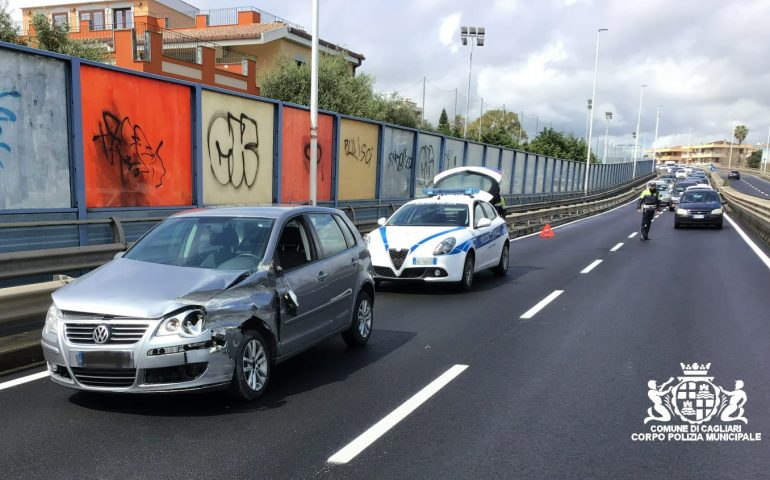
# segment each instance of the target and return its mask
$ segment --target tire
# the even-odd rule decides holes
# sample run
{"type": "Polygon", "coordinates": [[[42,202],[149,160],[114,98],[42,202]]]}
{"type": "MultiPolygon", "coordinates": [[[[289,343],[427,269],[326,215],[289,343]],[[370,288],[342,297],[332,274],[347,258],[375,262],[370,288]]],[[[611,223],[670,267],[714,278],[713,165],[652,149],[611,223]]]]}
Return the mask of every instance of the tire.
{"type": "Polygon", "coordinates": [[[379,288],[382,282],[382,280],[380,279],[374,279],[374,282],[375,288],[379,288]]]}
{"type": "Polygon", "coordinates": [[[505,243],[502,250],[499,262],[497,266],[493,267],[493,272],[497,275],[502,276],[506,275],[509,267],[509,244],[505,243]]]}
{"type": "Polygon", "coordinates": [[[676,229],[680,229],[681,227],[679,223],[677,222],[674,223],[674,228],[676,229]]]}
{"type": "Polygon", "coordinates": [[[719,230],[721,230],[723,228],[723,224],[722,223],[718,223],[720,224],[715,225],[715,228],[719,230]]]}
{"type": "Polygon", "coordinates": [[[268,345],[261,333],[254,330],[246,330],[236,350],[235,365],[233,376],[229,389],[229,395],[234,399],[245,402],[253,401],[263,395],[270,381],[272,369],[272,356],[268,345]]]}
{"type": "Polygon", "coordinates": [[[475,265],[475,259],[473,253],[469,252],[466,255],[464,264],[463,269],[463,273],[461,281],[459,283],[461,289],[465,291],[469,291],[472,287],[474,275],[475,265]]]}
{"type": "Polygon", "coordinates": [[[373,325],[373,306],[370,294],[363,290],[359,292],[352,314],[352,320],[350,328],[342,333],[342,337],[346,344],[355,347],[365,346],[370,337],[373,325]]]}

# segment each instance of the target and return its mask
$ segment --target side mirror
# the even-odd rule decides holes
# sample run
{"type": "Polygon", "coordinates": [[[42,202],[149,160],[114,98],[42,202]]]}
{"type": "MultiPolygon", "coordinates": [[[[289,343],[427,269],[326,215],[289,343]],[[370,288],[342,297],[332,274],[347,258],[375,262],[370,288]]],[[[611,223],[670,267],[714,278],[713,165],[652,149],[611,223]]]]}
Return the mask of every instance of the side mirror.
{"type": "Polygon", "coordinates": [[[125,253],[125,251],[120,251],[122,252],[118,252],[114,255],[113,259],[118,259],[123,257],[125,253]]]}
{"type": "Polygon", "coordinates": [[[387,220],[385,217],[382,217],[377,220],[377,224],[380,226],[384,226],[385,225],[387,220]]]}
{"type": "Polygon", "coordinates": [[[490,226],[492,222],[489,218],[483,217],[478,220],[476,224],[476,228],[481,228],[490,226]]]}

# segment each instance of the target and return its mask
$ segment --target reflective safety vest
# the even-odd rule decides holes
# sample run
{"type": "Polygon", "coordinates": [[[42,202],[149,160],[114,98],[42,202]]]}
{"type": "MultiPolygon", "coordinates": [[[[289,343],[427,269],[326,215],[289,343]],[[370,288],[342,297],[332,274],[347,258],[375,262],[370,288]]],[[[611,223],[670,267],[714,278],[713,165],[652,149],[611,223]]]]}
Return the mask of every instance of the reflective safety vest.
{"type": "Polygon", "coordinates": [[[650,206],[657,206],[659,202],[659,196],[657,190],[653,194],[649,189],[645,189],[641,194],[638,201],[637,206],[641,207],[642,204],[650,206]]]}

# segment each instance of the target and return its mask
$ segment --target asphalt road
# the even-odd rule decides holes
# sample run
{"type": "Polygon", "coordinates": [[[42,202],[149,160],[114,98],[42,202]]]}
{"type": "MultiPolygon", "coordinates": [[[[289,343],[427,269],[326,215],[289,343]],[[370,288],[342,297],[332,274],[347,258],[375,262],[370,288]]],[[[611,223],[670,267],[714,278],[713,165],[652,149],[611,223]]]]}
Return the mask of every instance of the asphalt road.
{"type": "MultiPolygon", "coordinates": [[[[742,173],[740,180],[730,179],[730,186],[737,191],[746,194],[766,199],[770,199],[770,182],[759,177],[742,173]]],[[[725,173],[721,176],[727,180],[727,174],[725,173]]]]}
{"type": "Polygon", "coordinates": [[[0,478],[78,478],[450,479],[461,478],[766,478],[770,469],[770,437],[758,442],[632,442],[632,433],[650,431],[643,423],[649,406],[647,382],[681,376],[680,362],[710,362],[715,383],[731,390],[736,379],[743,379],[747,397],[744,432],[770,433],[770,370],[768,366],[770,265],[765,265],[727,221],[723,230],[673,230],[671,213],[665,212],[654,222],[649,242],[627,237],[638,230],[639,216],[630,205],[556,230],[554,239],[524,238],[512,242],[512,266],[506,278],[480,273],[470,294],[435,287],[383,285],[375,301],[375,330],[368,348],[351,350],[336,338],[276,368],[269,392],[254,405],[232,405],[219,394],[133,397],[88,395],[60,388],[43,379],[0,390],[0,478]],[[448,371],[456,376],[395,423],[346,464],[333,464],[326,461],[394,410],[404,413],[404,403],[448,371]],[[519,317],[557,290],[564,292],[528,319],[519,317]]]}

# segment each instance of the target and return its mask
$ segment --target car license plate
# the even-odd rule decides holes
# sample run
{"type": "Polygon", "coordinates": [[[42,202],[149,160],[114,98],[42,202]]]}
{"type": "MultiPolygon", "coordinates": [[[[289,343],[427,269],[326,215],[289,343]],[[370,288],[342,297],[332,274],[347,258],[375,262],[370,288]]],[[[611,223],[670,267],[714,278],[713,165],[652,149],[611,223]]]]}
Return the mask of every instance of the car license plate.
{"type": "Polygon", "coordinates": [[[70,355],[71,366],[75,367],[115,369],[124,368],[134,368],[133,356],[131,351],[72,351],[70,355]]]}
{"type": "Polygon", "coordinates": [[[706,217],[703,215],[693,215],[693,219],[703,219],[706,217]]]}
{"type": "Polygon", "coordinates": [[[436,258],[430,257],[414,257],[412,260],[412,264],[415,265],[422,266],[431,265],[435,265],[436,263],[436,258]]]}

